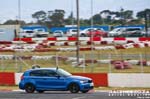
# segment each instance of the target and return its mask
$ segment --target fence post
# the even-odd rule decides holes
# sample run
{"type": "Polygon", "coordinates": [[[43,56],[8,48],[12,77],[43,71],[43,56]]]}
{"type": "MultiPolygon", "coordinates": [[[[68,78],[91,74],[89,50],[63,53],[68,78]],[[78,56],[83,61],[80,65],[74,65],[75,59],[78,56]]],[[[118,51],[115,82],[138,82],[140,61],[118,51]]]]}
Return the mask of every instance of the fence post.
{"type": "Polygon", "coordinates": [[[1,69],[3,72],[4,68],[4,63],[3,65],[4,61],[3,63],[3,56],[1,59],[1,69]]]}
{"type": "Polygon", "coordinates": [[[144,72],[143,67],[143,58],[141,53],[139,54],[140,58],[140,62],[141,72],[142,74],[144,72]]]}
{"type": "Polygon", "coordinates": [[[15,68],[17,71],[18,63],[18,57],[15,53],[14,58],[15,56],[14,60],[15,58],[15,68]]]}
{"type": "Polygon", "coordinates": [[[58,58],[58,54],[56,53],[55,59],[56,63],[56,67],[59,67],[58,60],[59,62],[58,58]]]}
{"type": "Polygon", "coordinates": [[[85,65],[86,67],[85,58],[85,54],[83,54],[83,73],[85,73],[85,65]]]}
{"type": "Polygon", "coordinates": [[[110,60],[109,65],[109,73],[113,72],[112,71],[111,66],[112,68],[111,63],[111,55],[110,53],[108,59],[110,60]]]}

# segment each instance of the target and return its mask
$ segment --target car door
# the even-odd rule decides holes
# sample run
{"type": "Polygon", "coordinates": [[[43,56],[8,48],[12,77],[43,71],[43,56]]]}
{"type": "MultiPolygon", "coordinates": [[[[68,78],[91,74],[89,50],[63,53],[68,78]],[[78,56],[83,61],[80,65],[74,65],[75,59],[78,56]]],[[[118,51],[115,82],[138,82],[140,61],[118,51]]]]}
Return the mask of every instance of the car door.
{"type": "Polygon", "coordinates": [[[66,84],[66,78],[65,77],[61,77],[53,70],[42,70],[42,73],[43,75],[40,82],[41,84],[44,88],[48,88],[50,91],[50,89],[54,90],[54,89],[56,90],[59,89],[57,90],[62,89],[63,90],[65,88],[66,84]]]}

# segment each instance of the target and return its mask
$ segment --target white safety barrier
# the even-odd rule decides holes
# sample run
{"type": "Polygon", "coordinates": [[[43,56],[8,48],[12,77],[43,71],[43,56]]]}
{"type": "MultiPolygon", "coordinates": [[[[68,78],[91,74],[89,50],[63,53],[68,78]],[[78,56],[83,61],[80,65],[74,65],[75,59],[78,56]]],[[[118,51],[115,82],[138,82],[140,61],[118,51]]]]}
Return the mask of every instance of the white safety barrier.
{"type": "MultiPolygon", "coordinates": [[[[109,84],[106,86],[111,87],[130,87],[141,88],[139,87],[144,88],[150,88],[150,74],[144,73],[143,74],[139,73],[108,73],[107,76],[107,82],[105,82],[109,84]]],[[[21,77],[23,73],[15,73],[14,76],[15,74],[14,81],[15,79],[15,84],[18,85],[21,79],[21,77]]]]}
{"type": "Polygon", "coordinates": [[[134,73],[128,73],[130,74],[122,73],[109,73],[108,76],[108,83],[109,87],[143,87],[150,88],[150,74],[146,74],[134,73]]]}
{"type": "Polygon", "coordinates": [[[15,73],[15,84],[18,85],[19,85],[20,79],[21,81],[21,75],[22,77],[23,73],[15,73]]]}

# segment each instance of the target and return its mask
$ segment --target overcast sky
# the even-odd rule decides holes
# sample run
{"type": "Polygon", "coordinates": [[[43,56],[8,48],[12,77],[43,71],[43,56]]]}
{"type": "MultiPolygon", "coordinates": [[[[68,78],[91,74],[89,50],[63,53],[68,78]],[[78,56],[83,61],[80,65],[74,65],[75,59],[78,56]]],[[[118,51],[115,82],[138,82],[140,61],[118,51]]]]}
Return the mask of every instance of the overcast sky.
{"type": "MultiPolygon", "coordinates": [[[[71,15],[70,14],[73,8],[73,12],[76,13],[76,5],[75,1],[77,0],[20,0],[21,2],[21,19],[25,20],[25,21],[29,22],[33,20],[31,16],[33,13],[40,10],[47,11],[58,9],[62,9],[65,10],[66,13],[65,16],[71,15]]],[[[112,11],[119,11],[122,6],[125,10],[131,10],[135,11],[135,13],[137,12],[145,9],[148,8],[150,9],[150,0],[93,0],[93,14],[99,13],[100,11],[108,9],[112,11]]],[[[17,19],[18,17],[18,0],[1,0],[0,5],[1,3],[0,10],[0,23],[1,23],[9,19],[17,19]]],[[[80,18],[89,18],[91,15],[91,0],[79,0],[80,6],[80,18]]]]}

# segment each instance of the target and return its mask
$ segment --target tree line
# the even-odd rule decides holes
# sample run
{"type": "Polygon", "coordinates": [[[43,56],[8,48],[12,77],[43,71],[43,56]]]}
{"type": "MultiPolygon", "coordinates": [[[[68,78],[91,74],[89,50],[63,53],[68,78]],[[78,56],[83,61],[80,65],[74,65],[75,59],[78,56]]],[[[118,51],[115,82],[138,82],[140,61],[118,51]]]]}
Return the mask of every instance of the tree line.
{"type": "MultiPolygon", "coordinates": [[[[83,26],[87,26],[91,25],[91,20],[93,20],[93,24],[96,25],[121,25],[144,24],[145,20],[145,17],[148,21],[149,24],[150,22],[150,9],[146,9],[142,11],[140,11],[136,13],[136,17],[133,16],[134,12],[131,10],[126,10],[122,8],[121,7],[120,11],[103,10],[89,18],[90,19],[80,19],[80,25],[83,26]]],[[[5,26],[7,24],[13,24],[30,25],[42,25],[46,26],[50,28],[51,27],[62,27],[66,25],[75,25],[77,20],[76,19],[72,11],[70,14],[67,18],[64,18],[65,14],[65,11],[61,9],[54,9],[56,10],[44,12],[46,11],[42,11],[44,10],[38,11],[32,14],[32,18],[36,20],[36,21],[34,24],[33,22],[27,23],[25,21],[21,20],[7,20],[5,23],[4,21],[5,26]]]]}

